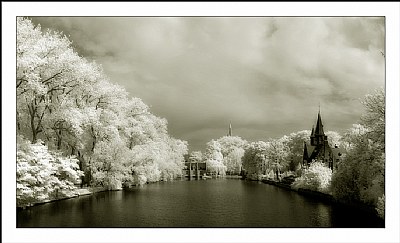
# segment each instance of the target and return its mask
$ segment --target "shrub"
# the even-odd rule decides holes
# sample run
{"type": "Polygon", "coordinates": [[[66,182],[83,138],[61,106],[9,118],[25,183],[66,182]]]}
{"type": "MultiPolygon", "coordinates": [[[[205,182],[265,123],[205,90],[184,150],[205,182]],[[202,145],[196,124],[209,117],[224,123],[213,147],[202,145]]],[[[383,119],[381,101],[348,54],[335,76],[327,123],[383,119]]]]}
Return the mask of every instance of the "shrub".
{"type": "Polygon", "coordinates": [[[41,141],[33,144],[21,137],[17,137],[17,169],[16,173],[17,187],[17,206],[21,207],[30,206],[36,203],[58,198],[70,195],[75,188],[75,183],[79,183],[80,178],[83,174],[83,172],[79,170],[78,160],[73,157],[64,157],[57,153],[48,151],[47,146],[43,145],[41,141]]]}
{"type": "Polygon", "coordinates": [[[330,193],[330,186],[332,175],[332,170],[326,167],[322,162],[318,161],[310,164],[309,168],[304,170],[301,176],[297,178],[292,185],[292,189],[293,188],[297,190],[301,188],[326,193],[330,193]]]}

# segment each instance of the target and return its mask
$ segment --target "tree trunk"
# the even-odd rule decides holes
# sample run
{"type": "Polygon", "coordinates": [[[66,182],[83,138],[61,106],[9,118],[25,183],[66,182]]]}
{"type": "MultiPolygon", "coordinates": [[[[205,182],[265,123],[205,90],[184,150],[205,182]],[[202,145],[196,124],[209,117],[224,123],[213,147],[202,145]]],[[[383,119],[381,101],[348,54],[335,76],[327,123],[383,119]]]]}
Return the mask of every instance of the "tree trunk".
{"type": "MultiPolygon", "coordinates": [[[[39,119],[38,125],[36,127],[35,124],[35,115],[38,107],[34,108],[34,104],[33,103],[30,105],[28,105],[28,109],[30,117],[30,123],[32,134],[32,144],[36,143],[37,141],[37,135],[40,131],[41,132],[40,126],[43,115],[40,117],[38,117],[39,119]]],[[[36,101],[35,102],[36,104],[36,101]]]]}
{"type": "Polygon", "coordinates": [[[28,109],[30,117],[30,123],[32,134],[32,142],[33,144],[36,143],[37,137],[36,130],[34,122],[35,117],[34,114],[33,105],[28,105],[28,109]]]}
{"type": "Polygon", "coordinates": [[[73,146],[71,146],[71,155],[75,155],[75,147],[73,146]]]}
{"type": "Polygon", "coordinates": [[[31,122],[32,138],[32,144],[36,143],[37,139],[37,134],[34,123],[34,116],[31,116],[31,122]]]}
{"type": "Polygon", "coordinates": [[[96,143],[96,137],[94,133],[94,129],[92,125],[91,128],[91,129],[93,140],[93,146],[91,150],[93,153],[94,151],[94,150],[96,143]]]}
{"type": "Polygon", "coordinates": [[[61,148],[61,144],[62,140],[61,135],[62,133],[60,129],[57,133],[56,131],[57,137],[57,149],[60,150],[61,148]]]}
{"type": "Polygon", "coordinates": [[[16,117],[17,125],[17,131],[20,131],[20,120],[18,110],[17,113],[16,117]]]}

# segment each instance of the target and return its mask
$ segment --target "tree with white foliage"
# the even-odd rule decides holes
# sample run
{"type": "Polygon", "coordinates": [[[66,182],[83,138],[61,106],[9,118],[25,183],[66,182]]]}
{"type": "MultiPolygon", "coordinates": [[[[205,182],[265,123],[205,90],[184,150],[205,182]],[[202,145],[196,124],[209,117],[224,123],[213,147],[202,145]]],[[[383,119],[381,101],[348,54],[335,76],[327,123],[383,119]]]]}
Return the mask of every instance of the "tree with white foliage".
{"type": "Polygon", "coordinates": [[[207,143],[207,147],[205,157],[206,158],[207,170],[212,173],[215,173],[215,175],[222,175],[222,176],[226,174],[226,167],[223,163],[223,156],[221,150],[221,146],[217,141],[213,140],[211,140],[211,141],[207,143]]]}
{"type": "Polygon", "coordinates": [[[88,62],[72,50],[71,43],[67,37],[58,32],[49,30],[42,33],[40,26],[34,27],[30,20],[22,18],[17,18],[17,76],[16,80],[17,94],[17,124],[18,132],[31,138],[32,142],[35,143],[39,135],[43,134],[45,128],[53,126],[47,122],[50,115],[69,103],[70,96],[82,86],[84,82],[89,82],[99,76],[99,68],[94,64],[88,62]]]}
{"type": "Polygon", "coordinates": [[[283,136],[282,138],[276,139],[270,139],[268,142],[269,147],[267,151],[267,153],[269,164],[268,169],[273,169],[275,173],[277,181],[278,180],[280,180],[280,175],[282,171],[288,168],[290,163],[288,142],[290,141],[288,136],[283,136]]]}
{"type": "Polygon", "coordinates": [[[332,131],[329,131],[325,132],[325,134],[327,137],[328,143],[330,147],[334,147],[336,146],[342,148],[343,148],[342,143],[342,137],[338,132],[332,131]]]}
{"type": "Polygon", "coordinates": [[[315,161],[310,164],[309,168],[305,169],[300,177],[296,178],[292,185],[292,188],[297,189],[307,189],[321,192],[326,193],[330,193],[330,188],[332,176],[332,170],[326,166],[323,162],[319,161],[315,161]]]}
{"type": "Polygon", "coordinates": [[[242,159],[244,155],[244,148],[238,147],[234,147],[224,158],[224,163],[226,166],[227,167],[227,171],[231,174],[240,174],[242,169],[242,159]]]}
{"type": "Polygon", "coordinates": [[[355,125],[345,134],[343,139],[346,150],[346,155],[343,161],[339,165],[338,169],[334,174],[332,180],[332,191],[334,196],[338,199],[346,201],[356,201],[379,207],[382,212],[382,205],[377,205],[383,201],[378,198],[382,198],[385,190],[385,146],[384,142],[385,120],[384,116],[385,112],[384,94],[383,90],[379,90],[371,94],[367,94],[363,102],[366,110],[362,117],[362,124],[355,125]]]}
{"type": "Polygon", "coordinates": [[[289,151],[288,158],[290,161],[289,166],[289,170],[294,171],[295,171],[298,166],[302,164],[303,158],[304,146],[304,142],[310,140],[311,131],[309,130],[304,130],[292,133],[288,136],[289,138],[287,144],[289,151]]]}
{"type": "Polygon", "coordinates": [[[70,195],[75,188],[75,184],[80,182],[80,177],[83,173],[79,169],[78,160],[73,157],[64,157],[59,154],[48,151],[47,147],[39,140],[34,144],[20,136],[17,136],[17,169],[16,173],[17,185],[17,206],[21,207],[34,205],[33,204],[70,195]]]}
{"type": "Polygon", "coordinates": [[[381,88],[376,90],[371,94],[367,94],[362,101],[366,111],[361,118],[363,125],[369,129],[368,137],[378,144],[383,153],[385,149],[385,91],[381,88]]]}
{"type": "MultiPolygon", "coordinates": [[[[110,189],[120,189],[123,183],[128,181],[141,184],[161,180],[170,180],[176,178],[182,171],[184,164],[183,155],[187,153],[187,143],[169,136],[167,129],[167,121],[150,113],[148,106],[138,98],[130,98],[126,90],[122,87],[113,83],[109,80],[100,66],[81,57],[76,53],[67,37],[59,32],[51,30],[42,30],[40,26],[34,26],[28,18],[17,18],[17,76],[16,80],[17,94],[17,134],[29,138],[34,145],[40,139],[47,144],[49,151],[54,150],[67,156],[74,154],[79,161],[79,166],[85,173],[84,182],[88,184],[100,185],[110,189]]],[[[74,164],[75,160],[69,161],[74,164]]]]}
{"type": "Polygon", "coordinates": [[[189,162],[194,163],[199,163],[203,161],[203,155],[201,151],[194,151],[189,154],[189,162]]]}
{"type": "Polygon", "coordinates": [[[159,168],[161,172],[161,179],[164,181],[170,181],[175,179],[179,176],[182,176],[182,171],[184,168],[184,155],[188,153],[187,143],[188,142],[184,141],[170,137],[166,137],[164,143],[163,141],[164,147],[164,152],[165,156],[162,156],[159,164],[159,168]]]}
{"type": "Polygon", "coordinates": [[[239,174],[241,171],[242,163],[241,161],[244,154],[244,147],[246,146],[247,142],[247,141],[237,136],[225,136],[218,139],[217,140],[221,147],[221,152],[223,156],[223,162],[226,167],[227,167],[227,171],[231,174],[239,174]]]}
{"type": "Polygon", "coordinates": [[[252,179],[258,179],[264,174],[268,173],[268,171],[271,167],[271,164],[268,155],[269,143],[262,141],[250,143],[246,146],[242,160],[243,166],[246,176],[252,179]]]}
{"type": "Polygon", "coordinates": [[[125,161],[128,148],[123,144],[123,142],[117,139],[112,140],[107,142],[103,141],[96,144],[93,155],[93,161],[90,166],[93,177],[93,183],[100,186],[104,187],[110,190],[121,189],[123,181],[123,165],[125,161]]]}

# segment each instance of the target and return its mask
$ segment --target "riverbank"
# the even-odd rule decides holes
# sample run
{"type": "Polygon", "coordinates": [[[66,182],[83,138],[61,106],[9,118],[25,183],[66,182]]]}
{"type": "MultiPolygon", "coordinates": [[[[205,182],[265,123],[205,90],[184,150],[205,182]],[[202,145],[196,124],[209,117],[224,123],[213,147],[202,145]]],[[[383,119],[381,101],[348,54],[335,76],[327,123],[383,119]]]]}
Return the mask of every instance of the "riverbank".
{"type": "Polygon", "coordinates": [[[325,227],[337,227],[358,228],[368,227],[381,228],[385,226],[378,222],[372,215],[342,207],[338,207],[328,203],[320,203],[320,200],[309,198],[259,182],[253,182],[231,179],[212,179],[208,180],[182,181],[151,183],[129,190],[103,192],[89,196],[59,201],[17,212],[17,227],[107,227],[177,227],[181,228],[194,227],[202,228],[207,227],[325,227]]]}
{"type": "Polygon", "coordinates": [[[221,178],[230,179],[242,179],[242,176],[240,175],[226,175],[221,178]]]}
{"type": "Polygon", "coordinates": [[[36,202],[29,206],[17,207],[17,209],[25,209],[33,206],[40,205],[52,202],[69,199],[87,195],[89,195],[100,192],[107,191],[107,188],[101,187],[86,187],[84,188],[76,188],[75,190],[69,191],[62,191],[63,196],[60,196],[55,198],[42,200],[43,201],[36,202]]]}
{"type": "Polygon", "coordinates": [[[361,202],[348,202],[340,200],[335,199],[332,195],[320,192],[307,189],[303,189],[301,188],[297,190],[292,188],[290,184],[280,182],[266,179],[262,179],[261,181],[266,184],[272,185],[288,190],[297,192],[297,193],[305,196],[314,198],[327,203],[343,205],[348,207],[355,208],[359,209],[365,212],[376,215],[376,216],[384,221],[384,219],[380,218],[377,213],[375,207],[368,205],[367,205],[361,202]]]}
{"type": "Polygon", "coordinates": [[[289,190],[296,191],[298,190],[293,189],[290,184],[286,184],[286,183],[279,182],[272,180],[267,179],[263,179],[260,181],[266,184],[272,185],[283,188],[289,190]]]}

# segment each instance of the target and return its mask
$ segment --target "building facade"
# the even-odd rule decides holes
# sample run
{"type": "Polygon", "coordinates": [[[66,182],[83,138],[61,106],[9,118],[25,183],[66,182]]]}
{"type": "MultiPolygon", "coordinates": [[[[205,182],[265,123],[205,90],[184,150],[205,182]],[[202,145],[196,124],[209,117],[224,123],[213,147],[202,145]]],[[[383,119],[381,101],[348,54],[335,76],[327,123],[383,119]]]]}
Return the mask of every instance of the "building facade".
{"type": "Polygon", "coordinates": [[[328,142],[328,138],[325,134],[324,131],[321,116],[319,111],[316,126],[312,128],[310,139],[310,144],[304,142],[303,161],[303,168],[308,168],[311,162],[316,161],[321,161],[328,167],[333,170],[336,167],[341,155],[336,145],[334,145],[334,148],[331,148],[328,142]]]}

